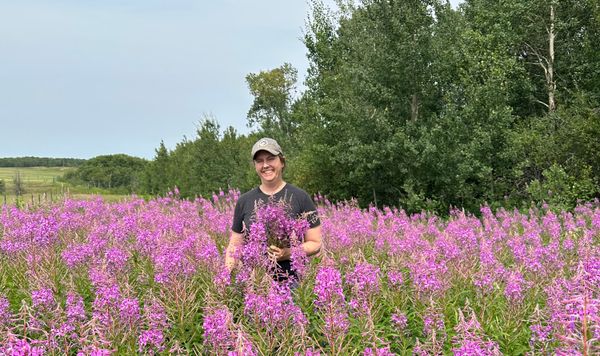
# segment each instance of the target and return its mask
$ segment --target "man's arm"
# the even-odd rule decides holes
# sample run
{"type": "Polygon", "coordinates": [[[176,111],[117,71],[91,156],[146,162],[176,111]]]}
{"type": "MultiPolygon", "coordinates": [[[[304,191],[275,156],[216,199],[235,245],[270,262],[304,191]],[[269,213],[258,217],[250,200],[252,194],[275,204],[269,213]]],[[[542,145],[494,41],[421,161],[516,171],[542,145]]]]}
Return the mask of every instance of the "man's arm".
{"type": "Polygon", "coordinates": [[[225,263],[226,267],[229,271],[233,270],[236,264],[242,247],[244,242],[244,238],[242,233],[239,233],[232,231],[230,237],[228,246],[226,250],[225,263]]]}

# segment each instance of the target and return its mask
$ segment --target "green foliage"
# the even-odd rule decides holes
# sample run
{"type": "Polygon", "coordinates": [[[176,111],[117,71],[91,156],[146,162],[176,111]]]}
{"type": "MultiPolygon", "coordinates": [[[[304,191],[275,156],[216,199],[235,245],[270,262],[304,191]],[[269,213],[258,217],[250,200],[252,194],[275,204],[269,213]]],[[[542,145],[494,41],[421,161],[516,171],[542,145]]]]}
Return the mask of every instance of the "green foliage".
{"type": "Polygon", "coordinates": [[[290,115],[290,110],[294,99],[293,96],[297,79],[297,70],[288,63],[286,63],[280,67],[267,71],[261,71],[259,74],[251,73],[246,76],[246,81],[251,94],[254,98],[253,104],[247,114],[249,127],[258,127],[268,136],[290,137],[294,130],[294,124],[291,120],[290,115]]]}
{"type": "Polygon", "coordinates": [[[76,184],[85,184],[99,188],[120,189],[129,192],[139,191],[140,185],[141,175],[145,168],[147,161],[143,159],[122,154],[106,155],[95,157],[87,161],[81,166],[74,171],[66,173],[64,178],[69,182],[76,184]]]}
{"type": "Polygon", "coordinates": [[[186,139],[178,144],[173,151],[168,151],[162,142],[156,153],[154,160],[145,168],[143,189],[150,194],[163,194],[177,186],[182,197],[209,196],[215,192],[232,188],[246,190],[256,184],[257,179],[252,166],[250,156],[251,146],[258,137],[240,135],[230,126],[223,133],[215,119],[206,118],[200,122],[197,132],[197,137],[193,140],[186,139]]]}
{"type": "Polygon", "coordinates": [[[592,199],[598,192],[598,188],[591,178],[591,167],[584,167],[577,177],[570,175],[559,165],[553,164],[550,168],[542,171],[543,179],[539,180],[537,179],[532,181],[527,188],[527,191],[530,195],[532,201],[540,202],[545,201],[552,207],[556,209],[572,209],[580,201],[587,201],[592,199]]]}
{"type": "Polygon", "coordinates": [[[285,178],[312,193],[321,192],[334,200],[357,198],[362,207],[371,204],[403,207],[410,212],[429,210],[446,213],[451,205],[478,212],[480,205],[515,207],[528,207],[531,199],[544,199],[561,207],[572,206],[577,199],[590,199],[600,196],[600,84],[600,9],[595,1],[515,1],[469,0],[454,11],[448,3],[436,0],[385,1],[379,0],[337,1],[337,8],[328,8],[322,1],[314,0],[304,36],[309,66],[304,92],[296,94],[297,71],[289,64],[245,76],[253,102],[247,114],[248,126],[257,131],[249,135],[239,135],[230,127],[222,133],[215,119],[203,119],[194,140],[186,139],[170,152],[161,144],[144,175],[144,191],[158,195],[177,185],[184,196],[204,195],[233,186],[245,191],[258,182],[252,168],[247,164],[250,147],[260,135],[278,139],[288,158],[285,178]],[[569,188],[550,199],[544,191],[568,184],[569,188]],[[556,107],[550,108],[550,94],[554,95],[556,107]],[[554,26],[554,40],[547,30],[554,26]],[[548,76],[550,65],[555,76],[548,76]],[[556,15],[550,16],[551,6],[556,15]]]}
{"type": "Polygon", "coordinates": [[[32,157],[9,157],[7,158],[0,158],[0,167],[76,167],[82,165],[86,161],[85,159],[65,158],[32,157]]]}
{"type": "Polygon", "coordinates": [[[6,193],[6,185],[4,180],[0,179],[0,194],[2,194],[6,193]]]}

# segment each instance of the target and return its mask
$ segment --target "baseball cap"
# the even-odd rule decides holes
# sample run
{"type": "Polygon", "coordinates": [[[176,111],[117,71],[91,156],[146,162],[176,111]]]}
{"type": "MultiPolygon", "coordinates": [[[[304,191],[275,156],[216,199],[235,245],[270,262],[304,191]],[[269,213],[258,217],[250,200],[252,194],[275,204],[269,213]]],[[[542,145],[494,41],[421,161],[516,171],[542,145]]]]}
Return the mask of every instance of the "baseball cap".
{"type": "Polygon", "coordinates": [[[251,155],[253,159],[258,151],[264,150],[274,155],[283,154],[282,150],[280,146],[277,141],[271,138],[262,138],[253,145],[251,155]]]}

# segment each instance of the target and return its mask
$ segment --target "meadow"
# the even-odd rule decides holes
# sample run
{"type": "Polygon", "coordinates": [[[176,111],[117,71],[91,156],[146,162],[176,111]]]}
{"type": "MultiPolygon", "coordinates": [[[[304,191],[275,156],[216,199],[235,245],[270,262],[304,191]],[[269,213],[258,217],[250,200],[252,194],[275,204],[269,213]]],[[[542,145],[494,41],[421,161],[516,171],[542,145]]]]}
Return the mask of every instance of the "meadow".
{"type": "Polygon", "coordinates": [[[272,263],[263,252],[272,231],[302,232],[302,224],[278,215],[277,208],[264,214],[262,225],[257,224],[239,256],[243,262],[231,274],[224,266],[223,250],[227,243],[232,211],[239,192],[233,191],[207,199],[183,200],[175,193],[148,201],[134,197],[118,202],[107,202],[100,198],[85,201],[72,199],[22,208],[4,205],[0,214],[0,354],[131,354],[298,355],[376,355],[409,354],[499,355],[536,354],[588,355],[600,353],[600,203],[581,204],[572,212],[533,208],[527,212],[482,209],[479,217],[455,210],[445,219],[429,213],[410,215],[394,209],[360,209],[352,202],[333,204],[322,197],[316,197],[323,230],[324,247],[319,255],[308,260],[293,252],[293,265],[301,278],[297,286],[274,283],[269,273],[272,263]]]}
{"type": "Polygon", "coordinates": [[[126,195],[112,194],[109,191],[81,186],[75,186],[61,180],[64,174],[77,168],[73,167],[0,167],[0,181],[4,181],[4,192],[0,191],[0,204],[18,205],[29,204],[39,204],[42,202],[49,202],[61,200],[66,196],[75,199],[87,199],[94,195],[102,194],[105,200],[112,201],[123,199],[126,195]],[[17,200],[16,185],[17,176],[20,181],[21,190],[17,200]]]}

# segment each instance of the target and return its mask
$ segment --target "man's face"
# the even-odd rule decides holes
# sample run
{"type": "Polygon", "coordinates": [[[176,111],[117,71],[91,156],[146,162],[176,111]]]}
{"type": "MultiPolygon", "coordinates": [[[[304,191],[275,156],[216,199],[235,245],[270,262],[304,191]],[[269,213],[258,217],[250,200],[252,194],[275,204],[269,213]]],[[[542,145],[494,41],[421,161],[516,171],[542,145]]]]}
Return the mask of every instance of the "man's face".
{"type": "Polygon", "coordinates": [[[263,183],[269,183],[277,180],[282,178],[282,172],[284,166],[279,156],[274,155],[269,152],[265,151],[260,151],[255,155],[254,160],[255,170],[263,183]]]}

